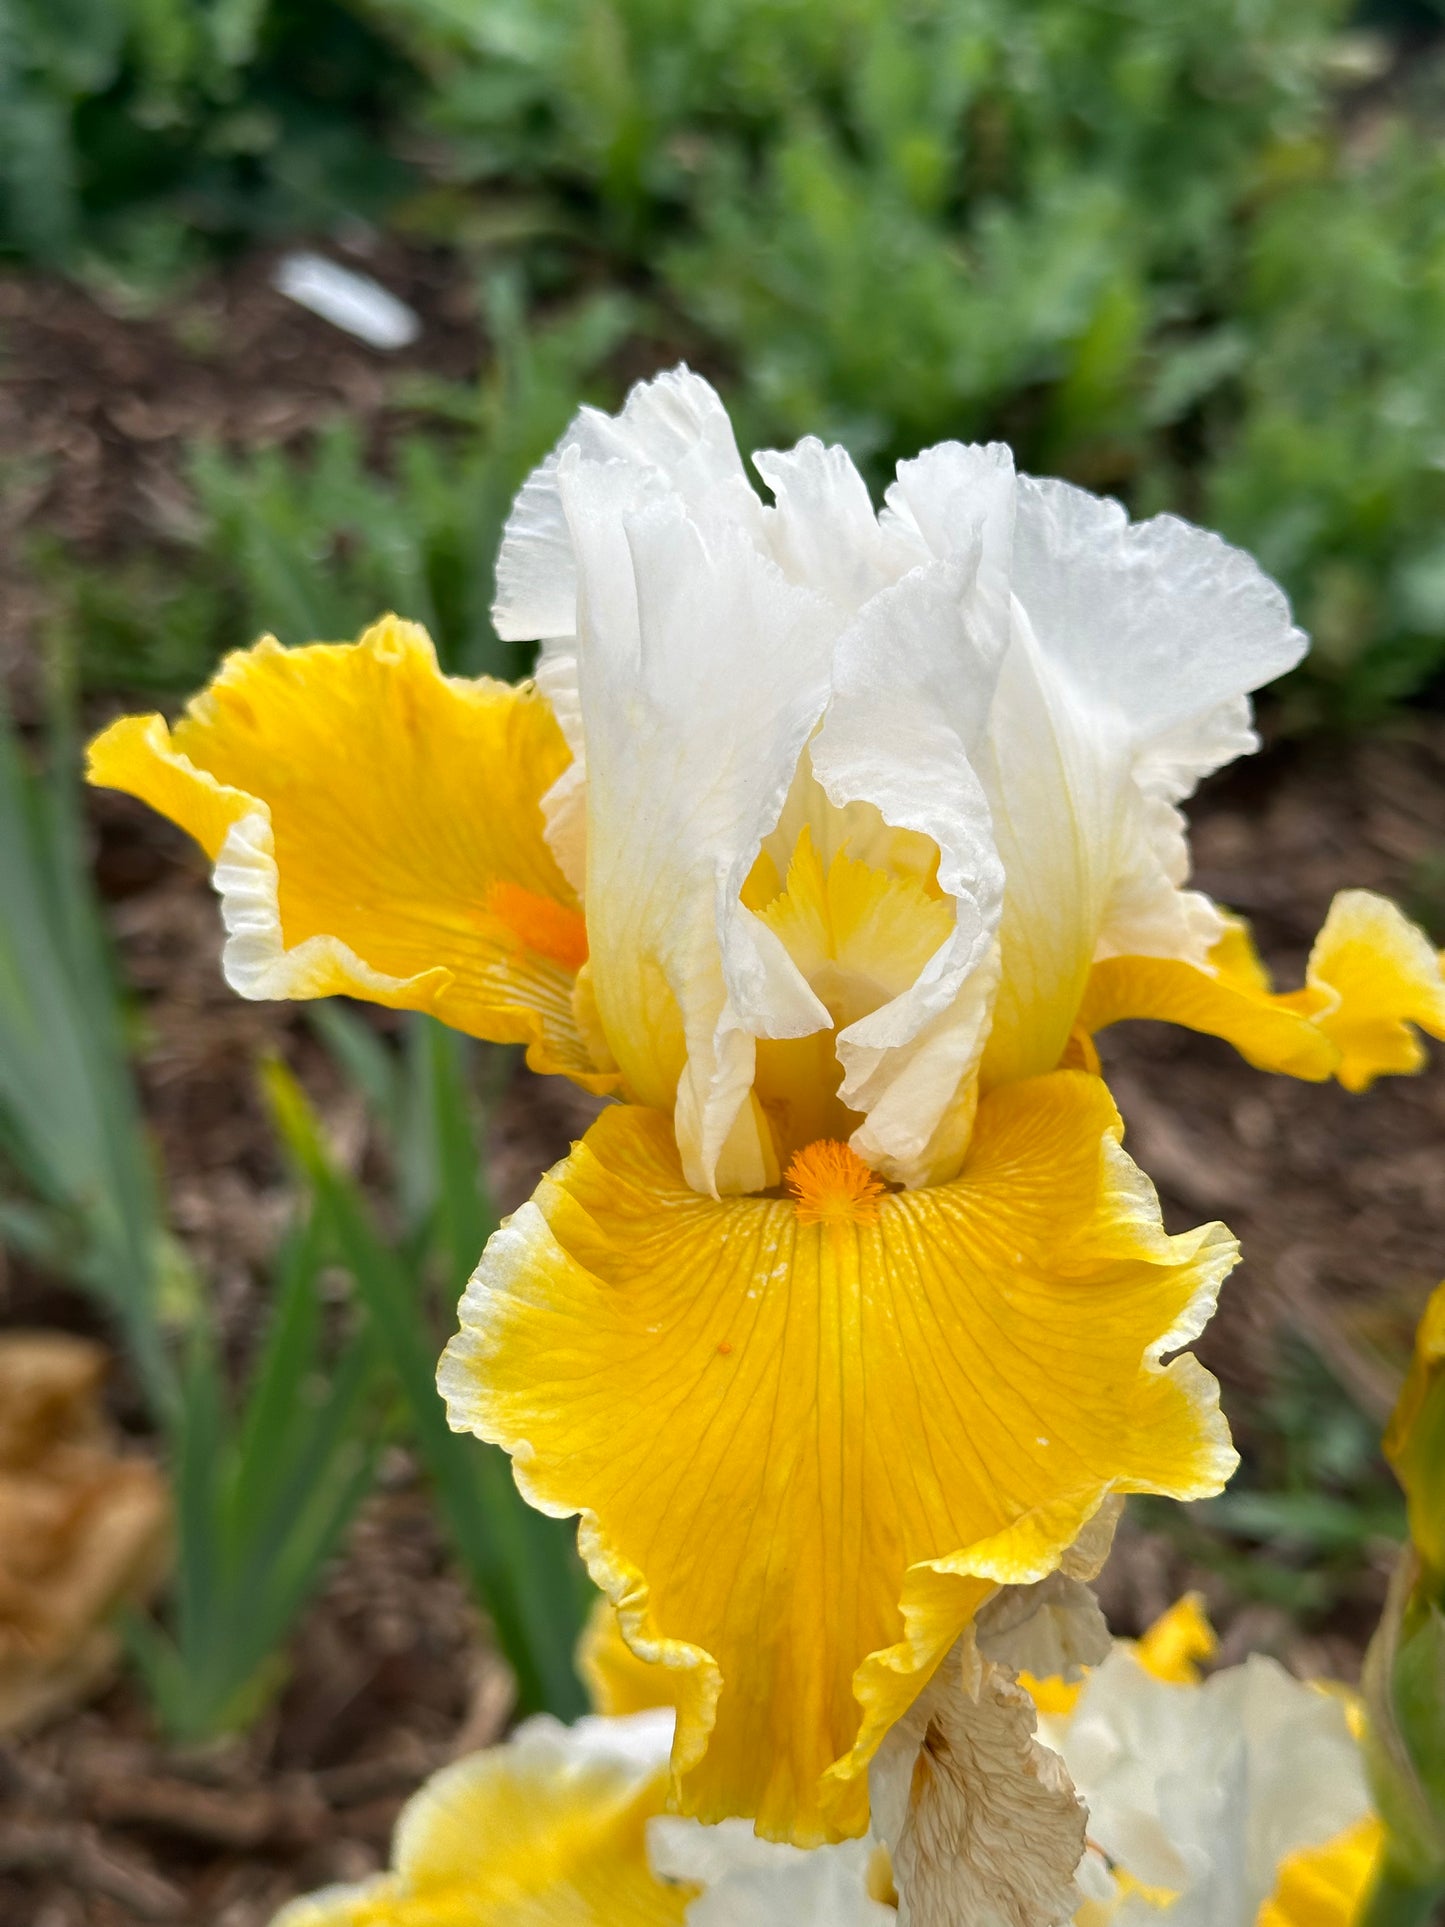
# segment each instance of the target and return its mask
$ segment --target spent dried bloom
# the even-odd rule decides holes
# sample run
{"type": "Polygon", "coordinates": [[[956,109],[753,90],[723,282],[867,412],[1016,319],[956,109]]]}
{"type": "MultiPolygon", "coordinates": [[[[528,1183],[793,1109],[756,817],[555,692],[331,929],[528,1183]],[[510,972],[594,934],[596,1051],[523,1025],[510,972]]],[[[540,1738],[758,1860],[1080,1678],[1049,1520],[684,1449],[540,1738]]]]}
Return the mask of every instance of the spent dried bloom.
{"type": "Polygon", "coordinates": [[[162,1574],[169,1536],[169,1505],[164,1483],[151,1462],[119,1453],[99,1400],[107,1362],[101,1347],[64,1333],[13,1332],[0,1337],[0,1733],[45,1717],[89,1689],[108,1672],[119,1652],[111,1620],[117,1605],[143,1598],[162,1574]]]}

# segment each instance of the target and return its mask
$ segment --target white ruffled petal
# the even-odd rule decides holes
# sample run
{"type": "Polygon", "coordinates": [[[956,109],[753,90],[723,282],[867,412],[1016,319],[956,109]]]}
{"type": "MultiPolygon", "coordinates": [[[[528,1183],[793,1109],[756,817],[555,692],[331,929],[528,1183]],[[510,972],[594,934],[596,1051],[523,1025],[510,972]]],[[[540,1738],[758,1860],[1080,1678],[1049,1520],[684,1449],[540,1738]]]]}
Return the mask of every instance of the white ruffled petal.
{"type": "Polygon", "coordinates": [[[517,1726],[506,1741],[509,1750],[522,1759],[564,1767],[591,1763],[635,1770],[644,1775],[660,1770],[669,1761],[676,1715],[671,1707],[659,1707],[619,1716],[585,1715],[569,1725],[548,1714],[537,1714],[517,1726]]]}
{"type": "Polygon", "coordinates": [[[1212,905],[1182,888],[1189,869],[1183,822],[1174,807],[1203,775],[1252,745],[1246,693],[1294,665],[1306,647],[1283,595],[1250,558],[1216,537],[1166,515],[1132,526],[1119,506],[1062,483],[1020,478],[1011,569],[1014,615],[1010,653],[1000,676],[983,774],[1008,883],[1002,930],[1004,982],[984,1074],[992,1082],[1051,1069],[1067,1040],[1089,965],[1097,956],[1140,952],[1202,961],[1221,928],[1212,905]]]}
{"type": "Polygon", "coordinates": [[[586,743],[577,690],[577,568],[559,484],[561,461],[569,449],[592,462],[616,461],[635,471],[655,471],[686,500],[701,503],[722,496],[742,520],[760,528],[763,509],[749,485],[723,404],[707,382],[682,366],[634,387],[616,418],[593,408],[581,409],[555,448],[522,485],[505,526],[497,562],[493,623],[501,638],[542,641],[536,680],[553,707],[575,760],[544,800],[547,837],[562,870],[579,895],[585,890],[585,819],[586,743]]]}
{"type": "Polygon", "coordinates": [[[774,557],[790,578],[818,589],[849,613],[910,569],[929,560],[928,550],[916,534],[899,525],[879,523],[866,484],[845,450],[808,436],[789,451],[759,451],[752,461],[774,495],[776,506],[767,513],[767,535],[774,557]]]}
{"type": "Polygon", "coordinates": [[[972,1113],[974,1074],[984,1042],[997,976],[996,938],[1005,878],[995,849],[988,803],[976,772],[1008,635],[1007,570],[1014,478],[1006,450],[949,446],[905,466],[890,498],[892,523],[901,528],[915,493],[924,504],[934,484],[948,511],[929,530],[940,541],[947,526],[950,550],[869,599],[838,645],[833,699],[811,755],[815,775],[834,804],[871,803],[889,825],[927,837],[939,852],[937,883],[954,904],[955,932],[905,991],[839,1034],[838,1053],[844,1067],[843,1102],[867,1119],[851,1140],[864,1160],[904,1183],[917,1184],[949,1175],[963,1154],[972,1113]]]}
{"type": "Polygon", "coordinates": [[[578,677],[578,658],[574,638],[543,652],[535,673],[536,684],[550,704],[574,759],[541,798],[546,839],[560,869],[580,899],[585,899],[586,873],[586,753],[578,677]]]}
{"type": "Polygon", "coordinates": [[[721,490],[733,499],[736,513],[760,520],[763,508],[749,485],[725,409],[711,385],[682,365],[634,387],[617,417],[589,407],[581,409],[555,448],[524,483],[505,525],[496,568],[496,594],[491,617],[499,635],[508,640],[571,638],[577,634],[577,575],[570,534],[559,491],[559,470],[564,453],[576,448],[586,460],[660,471],[685,500],[699,504],[721,490]]]}
{"type": "Polygon", "coordinates": [[[579,700],[587,741],[587,902],[593,985],[603,1028],[636,1097],[672,1109],[688,1178],[698,1189],[758,1189],[778,1180],[767,1127],[750,1102],[755,1036],[802,1036],[827,1024],[827,1015],[775,937],[740,901],[743,882],[788,793],[800,755],[826,703],[836,614],[825,598],[789,582],[724,499],[690,506],[656,470],[591,462],[570,450],[558,468],[579,577],[579,700]]]}
{"type": "Polygon", "coordinates": [[[1308,641],[1292,624],[1286,597],[1250,557],[1221,538],[1167,514],[1133,525],[1119,504],[1062,482],[1020,477],[1013,557],[1013,583],[1048,660],[1082,701],[1113,713],[1127,732],[1134,752],[1269,681],[1299,661],[1308,641]]]}
{"type": "MultiPolygon", "coordinates": [[[[1128,1649],[1118,1647],[1090,1679],[1071,1715],[1040,1720],[1042,1736],[1061,1755],[1090,1811],[1089,1835],[1133,1880],[1177,1893],[1168,1916],[1179,1927],[1253,1927],[1286,1855],[1324,1843],[1363,1819],[1370,1809],[1361,1761],[1340,1701],[1294,1679],[1269,1658],[1255,1657],[1196,1686],[1165,1682],[1148,1673],[1128,1649]]],[[[1119,1920],[1135,1918],[1127,1903],[1119,1920]]]]}

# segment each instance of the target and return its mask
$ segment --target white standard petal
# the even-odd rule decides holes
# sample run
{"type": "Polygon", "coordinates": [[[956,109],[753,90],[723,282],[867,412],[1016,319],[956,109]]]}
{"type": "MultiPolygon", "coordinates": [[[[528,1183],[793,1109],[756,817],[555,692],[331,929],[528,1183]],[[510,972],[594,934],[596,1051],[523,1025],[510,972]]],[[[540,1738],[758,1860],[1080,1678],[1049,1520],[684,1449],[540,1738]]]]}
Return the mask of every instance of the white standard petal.
{"type": "Polygon", "coordinates": [[[699,1190],[752,1190],[778,1181],[771,1134],[751,1095],[757,1036],[796,1037],[826,1026],[829,1017],[771,931],[739,899],[765,833],[778,819],[801,754],[826,703],[838,614],[824,597],[789,582],[725,499],[690,505],[657,470],[589,461],[572,449],[557,469],[579,574],[579,697],[587,748],[587,903],[592,982],[600,1020],[634,1097],[672,1110],[687,1176],[699,1190]]]}
{"type": "Polygon", "coordinates": [[[553,707],[574,759],[543,800],[548,839],[562,870],[579,895],[585,894],[585,807],[586,745],[578,692],[577,639],[577,564],[559,487],[559,466],[568,449],[593,462],[618,461],[630,469],[655,472],[688,502],[724,501],[733,515],[760,530],[763,507],[749,485],[725,409],[712,386],[683,365],[634,387],[616,418],[593,408],[581,408],[557,445],[520,488],[505,526],[497,561],[493,624],[506,640],[541,641],[536,680],[553,707]]]}
{"type": "Polygon", "coordinates": [[[558,488],[558,470],[565,452],[575,447],[589,462],[619,461],[632,468],[657,470],[686,501],[700,504],[722,489],[735,500],[739,513],[761,519],[762,507],[750,487],[726,411],[712,386],[683,365],[633,387],[617,417],[587,406],[580,410],[557,445],[521,487],[504,529],[496,569],[496,595],[491,616],[499,635],[508,640],[545,640],[577,635],[577,573],[570,532],[558,488]]]}
{"type": "Polygon", "coordinates": [[[808,436],[789,451],[759,451],[752,462],[775,496],[775,506],[764,514],[770,550],[789,578],[816,588],[849,613],[914,567],[931,559],[927,548],[916,532],[892,519],[879,520],[866,485],[846,451],[808,436]]]}
{"type": "Polygon", "coordinates": [[[946,497],[948,550],[870,598],[839,641],[832,701],[811,754],[815,775],[835,807],[872,804],[888,825],[926,837],[938,851],[937,884],[954,906],[954,931],[907,989],[840,1033],[843,1103],[866,1118],[851,1141],[865,1161],[907,1185],[949,1177],[963,1154],[972,1115],[973,1078],[985,1037],[997,976],[996,937],[1005,877],[995,849],[988,804],[976,772],[1008,631],[1007,562],[1011,538],[1014,477],[1007,449],[946,446],[901,467],[885,519],[897,545],[919,540],[911,495],[946,497]]]}
{"type": "Polygon", "coordinates": [[[586,750],[578,682],[578,659],[574,638],[565,645],[544,649],[535,672],[536,685],[549,702],[574,758],[541,798],[546,840],[564,875],[580,899],[586,901],[586,750]]]}
{"type": "Polygon", "coordinates": [[[1297,663],[1306,645],[1282,593],[1249,557],[1220,539],[1168,515],[1132,526],[1119,505],[1062,483],[1020,478],[1010,572],[1014,606],[1010,647],[999,681],[982,773],[1008,882],[1002,925],[1003,981],[984,1076],[994,1082],[1051,1069],[1066,1043],[1088,968],[1096,956],[1140,951],[1202,960],[1220,925],[1210,905],[1184,889],[1189,855],[1176,805],[1203,775],[1253,745],[1246,694],[1297,663]]]}

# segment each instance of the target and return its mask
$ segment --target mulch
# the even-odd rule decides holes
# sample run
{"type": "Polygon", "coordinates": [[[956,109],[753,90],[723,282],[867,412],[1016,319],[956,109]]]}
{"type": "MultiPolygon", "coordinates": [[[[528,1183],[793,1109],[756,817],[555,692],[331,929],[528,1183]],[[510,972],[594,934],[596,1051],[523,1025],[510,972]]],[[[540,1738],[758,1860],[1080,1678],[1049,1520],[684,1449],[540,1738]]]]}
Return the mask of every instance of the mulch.
{"type": "MultiPolygon", "coordinates": [[[[15,1927],[114,1927],[151,1920],[203,1927],[261,1927],[288,1896],[382,1866],[398,1805],[432,1768],[506,1729],[508,1680],[448,1560],[414,1464],[397,1451],[296,1639],[289,1682],[276,1705],[246,1738],[190,1752],[163,1743],[129,1679],[41,1731],[0,1746],[0,1921],[15,1927]]],[[[1220,1216],[1239,1234],[1246,1254],[1198,1351],[1217,1375],[1248,1462],[1271,1452],[1267,1398],[1291,1349],[1305,1344],[1363,1412],[1384,1419],[1417,1311],[1445,1264],[1445,1063],[1360,1096],[1256,1074],[1214,1041],[1140,1024],[1101,1040],[1133,1154],[1157,1182],[1171,1229],[1220,1216]]],[[[292,440],[338,408],[381,421],[393,368],[270,292],[264,260],[239,265],[186,297],[200,321],[119,318],[64,284],[0,279],[0,443],[7,451],[0,561],[0,663],[23,698],[44,613],[22,563],[26,534],[43,526],[89,556],[156,539],[186,507],[179,469],[188,436],[292,440]]],[[[96,874],[143,1021],[141,1076],[148,1116],[167,1170],[174,1227],[215,1289],[226,1329],[242,1341],[258,1324],[260,1270],[287,1210],[287,1187],[255,1083],[259,1054],[278,1049],[300,1074],[335,1138],[357,1162],[370,1155],[365,1117],[295,1008],[240,1004],[220,982],[218,920],[201,864],[185,840],[124,798],[93,798],[96,874]]],[[[1367,741],[1282,743],[1209,786],[1192,810],[1199,885],[1249,916],[1281,981],[1294,982],[1334,889],[1357,884],[1395,894],[1445,935],[1445,721],[1418,715],[1367,741]]],[[[1303,1670],[1354,1678],[1389,1565],[1384,1545],[1330,1610],[1305,1622],[1235,1590],[1208,1561],[1193,1563],[1158,1522],[1127,1522],[1101,1589],[1117,1630],[1136,1631],[1189,1583],[1205,1589],[1230,1658],[1263,1647],[1303,1670]]],[[[590,1100],[518,1068],[494,1114],[489,1164],[495,1195],[509,1209],[589,1121],[590,1100]]],[[[464,374],[478,354],[468,306],[432,259],[384,254],[382,277],[428,316],[417,365],[464,374]]],[[[89,1304],[16,1263],[0,1274],[0,1318],[94,1332],[89,1304]]],[[[141,1406],[118,1368],[113,1399],[119,1421],[137,1430],[141,1406]]],[[[1289,1560],[1289,1549],[1259,1545],[1257,1560],[1289,1560]]]]}

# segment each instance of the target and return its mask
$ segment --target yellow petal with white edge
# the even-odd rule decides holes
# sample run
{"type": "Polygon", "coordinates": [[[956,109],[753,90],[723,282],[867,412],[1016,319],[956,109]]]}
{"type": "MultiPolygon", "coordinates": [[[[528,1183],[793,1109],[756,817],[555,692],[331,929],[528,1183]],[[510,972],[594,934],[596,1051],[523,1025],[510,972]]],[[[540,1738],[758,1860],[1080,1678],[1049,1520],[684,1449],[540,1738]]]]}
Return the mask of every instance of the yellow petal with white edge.
{"type": "Polygon", "coordinates": [[[629,1107],[607,1112],[486,1249],[439,1373],[452,1424],[507,1446],[526,1496],[546,1512],[582,1514],[581,1546],[635,1653],[672,1668],[679,1688],[674,1765],[682,1809],[705,1819],[756,1815],[761,1832],[807,1844],[863,1830],[869,1757],[984,1599],[1000,1584],[1029,1583],[1052,1571],[1109,1493],[1137,1489],[1193,1498],[1218,1489],[1235,1464],[1212,1381],[1190,1357],[1159,1363],[1198,1332],[1237,1250],[1222,1226],[1166,1237],[1151,1189],[1119,1148],[1119,1118],[1100,1080],[1070,1071],[997,1091],[983,1101],[964,1171],[945,1187],[861,1198],[856,1216],[805,1224],[789,1198],[704,1198],[687,1185],[666,1117],[629,1107]]]}
{"type": "Polygon", "coordinates": [[[1445,1039],[1445,970],[1427,938],[1388,900],[1361,890],[1339,893],[1311,950],[1304,989],[1276,994],[1242,923],[1231,918],[1203,968],[1178,958],[1115,956],[1093,964],[1076,1018],[1076,1031],[1089,1036],[1123,1019],[1152,1017],[1228,1040],[1254,1067],[1319,1082],[1333,1075],[1349,1090],[1363,1091],[1380,1075],[1417,1072],[1426,1060],[1413,1026],[1445,1039]]]}
{"type": "Polygon", "coordinates": [[[676,1669],[640,1659],[623,1638],[617,1610],[606,1596],[598,1596],[577,1643],[575,1663],[595,1712],[605,1716],[624,1716],[659,1707],[676,1707],[686,1681],[686,1669],[676,1669]]]}
{"type": "Polygon", "coordinates": [[[232,655],[171,731],[159,716],[121,718],[90,745],[89,780],[140,797],[192,834],[212,858],[229,936],[223,960],[228,980],[243,996],[307,998],[340,993],[399,1008],[427,1010],[456,1029],[499,1042],[526,1042],[534,1068],[564,1071],[596,1089],[616,1082],[581,1043],[571,1005],[576,975],[588,952],[584,918],[544,839],[540,801],[570,757],[549,707],[531,686],[444,678],[424,630],[390,617],[352,643],[284,649],[271,638],[232,655]]]}
{"type": "Polygon", "coordinates": [[[544,1717],[521,1728],[507,1743],[464,1758],[433,1776],[403,1811],[396,1830],[392,1870],[372,1879],[310,1895],[284,1908],[271,1927],[675,1927],[697,1888],[663,1883],[649,1869],[645,1839],[648,1820],[661,1811],[666,1788],[666,1722],[645,1714],[640,1721],[583,1720],[569,1730],[544,1717]]]}
{"type": "Polygon", "coordinates": [[[1385,1846],[1384,1828],[1373,1814],[1321,1846],[1298,1850],[1282,1862],[1275,1891],[1259,1910],[1256,1927],[1355,1927],[1385,1846]]]}

